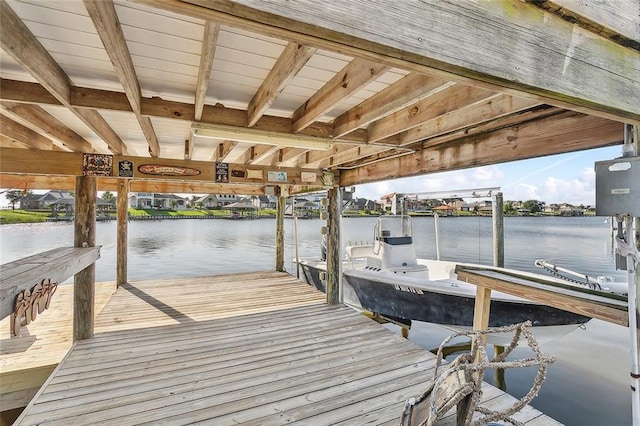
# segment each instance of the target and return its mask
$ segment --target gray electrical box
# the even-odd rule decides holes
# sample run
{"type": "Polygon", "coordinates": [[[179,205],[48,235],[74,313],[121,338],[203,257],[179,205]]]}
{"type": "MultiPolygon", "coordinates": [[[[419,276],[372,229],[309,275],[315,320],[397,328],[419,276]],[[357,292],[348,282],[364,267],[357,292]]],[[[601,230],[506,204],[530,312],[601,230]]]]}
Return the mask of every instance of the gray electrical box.
{"type": "Polygon", "coordinates": [[[623,157],[615,159],[595,163],[596,183],[596,215],[601,216],[628,215],[635,217],[640,217],[640,157],[623,157]]]}

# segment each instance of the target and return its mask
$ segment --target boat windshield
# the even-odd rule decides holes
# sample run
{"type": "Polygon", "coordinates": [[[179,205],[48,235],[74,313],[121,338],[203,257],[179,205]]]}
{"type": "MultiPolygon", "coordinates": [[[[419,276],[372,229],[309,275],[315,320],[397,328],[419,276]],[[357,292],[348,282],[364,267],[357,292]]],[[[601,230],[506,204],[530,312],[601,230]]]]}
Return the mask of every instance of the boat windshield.
{"type": "Polygon", "coordinates": [[[378,241],[389,241],[389,238],[395,239],[398,238],[411,239],[412,235],[411,217],[402,215],[403,216],[380,216],[374,230],[374,239],[378,241]]]}

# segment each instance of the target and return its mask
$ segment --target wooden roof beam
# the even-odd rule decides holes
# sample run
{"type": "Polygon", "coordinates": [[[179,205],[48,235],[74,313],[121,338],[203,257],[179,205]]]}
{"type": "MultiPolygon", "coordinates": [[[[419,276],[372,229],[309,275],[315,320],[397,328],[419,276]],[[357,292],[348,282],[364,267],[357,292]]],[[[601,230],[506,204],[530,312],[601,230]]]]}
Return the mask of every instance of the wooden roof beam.
{"type": "Polygon", "coordinates": [[[105,141],[111,151],[117,154],[127,154],[127,149],[122,141],[109,126],[96,110],[78,110],[71,105],[71,81],[67,75],[5,1],[0,0],[0,46],[7,53],[37,80],[63,105],[76,115],[80,120],[105,141]]]}
{"type": "MultiPolygon", "coordinates": [[[[131,107],[124,93],[73,86],[71,90],[71,104],[78,109],[100,109],[133,112],[131,107]]],[[[13,80],[0,79],[0,100],[27,103],[36,103],[48,105],[62,105],[59,101],[49,94],[40,84],[13,80]]],[[[190,121],[195,121],[193,104],[164,100],[156,97],[150,98],[142,97],[142,115],[153,117],[190,121]]],[[[215,105],[205,105],[202,116],[201,123],[219,124],[242,127],[246,125],[247,115],[246,111],[215,105]]],[[[265,115],[259,121],[255,129],[259,131],[291,133],[292,119],[265,115]]],[[[303,135],[330,138],[333,134],[333,125],[329,123],[314,122],[299,133],[303,135]]],[[[366,131],[362,128],[337,139],[352,142],[366,142],[366,131]]]]}
{"type": "Polygon", "coordinates": [[[443,145],[421,149],[410,155],[382,161],[370,166],[365,166],[343,171],[340,184],[346,186],[466,168],[512,161],[613,145],[623,143],[623,124],[610,120],[568,111],[541,119],[525,122],[518,126],[498,129],[493,131],[468,137],[443,145]]]}
{"type": "Polygon", "coordinates": [[[262,144],[258,144],[253,147],[252,158],[248,163],[252,165],[271,165],[275,163],[274,159],[275,155],[279,153],[280,148],[278,146],[274,146],[262,144]]]}
{"type": "MultiPolygon", "coordinates": [[[[33,150],[14,148],[0,148],[0,174],[79,176],[83,176],[83,153],[45,151],[37,149],[33,150]]],[[[145,157],[125,156],[113,155],[112,162],[115,167],[111,171],[112,175],[118,173],[117,164],[121,161],[129,161],[134,163],[132,180],[167,181],[189,183],[212,183],[216,181],[216,169],[210,161],[188,161],[180,159],[171,159],[167,158],[157,159],[145,157]],[[199,172],[186,175],[175,175],[171,170],[164,172],[170,167],[185,168],[199,172]],[[152,166],[157,172],[147,171],[139,166],[152,166]]],[[[255,166],[247,166],[240,164],[229,164],[228,183],[248,186],[255,185],[259,186],[269,184],[267,171],[272,171],[273,167],[255,166]],[[260,171],[259,176],[248,176],[247,170],[260,171]]],[[[301,172],[315,172],[317,177],[315,184],[320,185],[319,177],[321,173],[319,169],[282,168],[277,171],[286,172],[286,180],[278,183],[285,185],[296,185],[301,183],[301,172]]],[[[115,175],[110,178],[117,179],[115,175]]]]}
{"type": "Polygon", "coordinates": [[[184,149],[185,150],[184,155],[184,159],[187,160],[191,160],[193,156],[193,152],[195,145],[195,139],[192,134],[188,139],[185,140],[185,144],[184,149]]]}
{"type": "Polygon", "coordinates": [[[332,109],[343,99],[353,94],[374,80],[389,69],[388,66],[372,62],[364,59],[356,58],[347,65],[332,78],[309,99],[294,112],[292,118],[292,132],[297,133],[304,129],[321,116],[332,109]]]}
{"type": "Polygon", "coordinates": [[[497,94],[473,104],[462,107],[430,119],[421,123],[417,126],[395,135],[392,144],[405,145],[446,134],[462,129],[471,129],[482,123],[493,121],[501,117],[521,112],[521,111],[539,106],[541,104],[534,100],[523,98],[517,98],[504,94],[497,94]]]}
{"type": "Polygon", "coordinates": [[[334,137],[342,136],[370,123],[375,120],[388,115],[417,102],[452,84],[438,78],[416,73],[410,73],[404,77],[364,101],[355,107],[342,114],[334,120],[334,137]]]}
{"type": "MultiPolygon", "coordinates": [[[[138,180],[132,179],[130,183],[129,192],[138,192],[166,193],[215,194],[264,195],[264,186],[236,184],[221,184],[210,182],[204,182],[158,181],[138,180]]],[[[0,174],[0,188],[26,188],[34,190],[50,190],[54,189],[74,191],[76,178],[72,176],[53,176],[9,174],[0,174]]],[[[97,177],[97,190],[102,191],[116,191],[118,179],[97,177]]]]}
{"type": "Polygon", "coordinates": [[[1,133],[0,134],[0,147],[3,148],[11,148],[30,149],[30,147],[23,143],[15,139],[9,137],[1,133]]]}
{"type": "Polygon", "coordinates": [[[3,114],[0,114],[0,134],[1,134],[22,144],[28,148],[42,150],[53,150],[55,145],[53,141],[29,128],[7,117],[3,114]]]}
{"type": "Polygon", "coordinates": [[[149,146],[149,154],[153,157],[158,157],[160,153],[160,148],[154,128],[149,117],[141,116],[141,91],[138,80],[125,38],[120,25],[115,8],[112,0],[84,0],[84,3],[117,74],[136,117],[149,146]]]}
{"type": "Polygon", "coordinates": [[[220,29],[220,25],[206,20],[204,30],[198,75],[196,86],[195,96],[194,117],[196,121],[200,121],[202,117],[208,86],[213,64],[218,37],[220,29]]]}
{"type": "Polygon", "coordinates": [[[495,93],[484,89],[456,84],[456,85],[445,90],[439,92],[377,121],[369,125],[367,129],[368,139],[369,142],[376,142],[415,127],[426,121],[452,112],[458,109],[495,96],[495,93]]]}
{"type": "Polygon", "coordinates": [[[613,2],[604,2],[596,0],[585,0],[581,1],[569,0],[526,0],[534,5],[554,14],[571,23],[579,26],[619,44],[640,51],[640,25],[637,19],[640,14],[640,0],[628,0],[613,2]]]}
{"type": "Polygon", "coordinates": [[[224,160],[229,154],[237,144],[237,142],[231,141],[225,140],[227,141],[220,141],[215,147],[211,157],[211,161],[218,162],[224,162],[224,160]]]}
{"type": "Polygon", "coordinates": [[[85,139],[45,110],[37,105],[32,105],[7,102],[2,102],[0,106],[5,114],[11,116],[16,117],[40,129],[58,141],[68,149],[75,152],[93,152],[94,149],[90,142],[85,139]]]}
{"type": "Polygon", "coordinates": [[[478,135],[492,131],[521,124],[529,121],[541,119],[565,112],[568,110],[548,105],[540,105],[540,106],[513,113],[508,115],[500,116],[494,119],[472,125],[471,127],[465,127],[457,130],[442,134],[436,134],[422,139],[421,145],[423,149],[429,147],[443,144],[468,137],[478,135]]]}
{"type": "Polygon", "coordinates": [[[273,103],[284,89],[314,54],[317,49],[290,42],[285,48],[273,67],[248,105],[247,116],[247,126],[250,127],[254,126],[264,113],[273,103]]]}
{"type": "MultiPolygon", "coordinates": [[[[619,45],[530,4],[515,0],[496,2],[444,2],[436,0],[403,3],[403,8],[389,9],[386,0],[373,0],[365,3],[348,0],[336,0],[329,2],[266,2],[259,0],[232,0],[224,2],[212,2],[205,0],[131,0],[136,2],[202,19],[212,19],[224,24],[348,55],[468,84],[480,85],[488,89],[531,98],[540,102],[640,126],[640,64],[640,52],[619,45]],[[496,36],[496,28],[500,28],[500,37],[496,36]]],[[[632,25],[640,25],[640,16],[631,13],[632,25]]],[[[596,15],[601,9],[602,2],[593,3],[596,15]]]]}
{"type": "Polygon", "coordinates": [[[298,159],[310,150],[308,150],[301,148],[282,148],[280,156],[279,161],[275,166],[282,167],[296,167],[298,163],[298,159]]]}

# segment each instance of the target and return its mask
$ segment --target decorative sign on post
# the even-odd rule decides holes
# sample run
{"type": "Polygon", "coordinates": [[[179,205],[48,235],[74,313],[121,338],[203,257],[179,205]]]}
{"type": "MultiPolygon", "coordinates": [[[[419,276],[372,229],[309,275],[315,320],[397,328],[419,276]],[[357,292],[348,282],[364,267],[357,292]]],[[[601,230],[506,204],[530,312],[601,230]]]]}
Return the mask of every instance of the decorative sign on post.
{"type": "Polygon", "coordinates": [[[177,166],[154,164],[145,164],[138,167],[138,171],[143,174],[149,175],[160,176],[196,176],[202,173],[199,170],[192,168],[177,166]]]}
{"type": "Polygon", "coordinates": [[[216,175],[215,179],[216,183],[228,183],[229,181],[229,167],[227,163],[216,162],[215,165],[215,169],[216,175]]]}
{"type": "Polygon", "coordinates": [[[133,177],[133,169],[134,165],[133,162],[126,160],[121,160],[118,164],[118,177],[133,177]]]}
{"type": "Polygon", "coordinates": [[[310,172],[301,172],[301,181],[304,183],[315,183],[317,178],[317,177],[316,173],[310,172]]]}
{"type": "Polygon", "coordinates": [[[287,182],[287,172],[275,171],[268,171],[267,176],[268,181],[271,182],[287,182]]]}
{"type": "Polygon", "coordinates": [[[101,154],[86,154],[86,152],[83,156],[83,176],[112,176],[113,161],[113,157],[111,155],[101,154]]]}

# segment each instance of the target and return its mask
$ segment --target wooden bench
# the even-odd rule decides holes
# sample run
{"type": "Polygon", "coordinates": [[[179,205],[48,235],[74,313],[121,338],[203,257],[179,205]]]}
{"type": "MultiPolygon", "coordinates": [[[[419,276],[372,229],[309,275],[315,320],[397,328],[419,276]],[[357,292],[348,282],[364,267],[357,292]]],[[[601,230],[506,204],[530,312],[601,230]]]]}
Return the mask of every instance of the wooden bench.
{"type": "MultiPolygon", "coordinates": [[[[23,329],[20,337],[13,337],[9,331],[11,322],[9,317],[14,310],[17,295],[26,290],[31,290],[45,278],[55,283],[61,283],[95,263],[100,257],[100,246],[83,248],[71,247],[61,247],[1,265],[0,270],[0,326],[0,382],[2,386],[0,393],[0,411],[9,410],[25,406],[54,369],[71,346],[74,302],[72,285],[64,285],[54,293],[52,306],[44,315],[23,329]]],[[[114,283],[108,283],[96,289],[96,304],[101,308],[106,302],[115,288],[114,283]]]]}
{"type": "Polygon", "coordinates": [[[62,247],[54,249],[4,264],[0,266],[0,320],[10,315],[14,310],[16,296],[23,291],[32,288],[44,279],[49,279],[53,282],[60,283],[91,265],[100,258],[100,246],[93,247],[62,247]]]}

